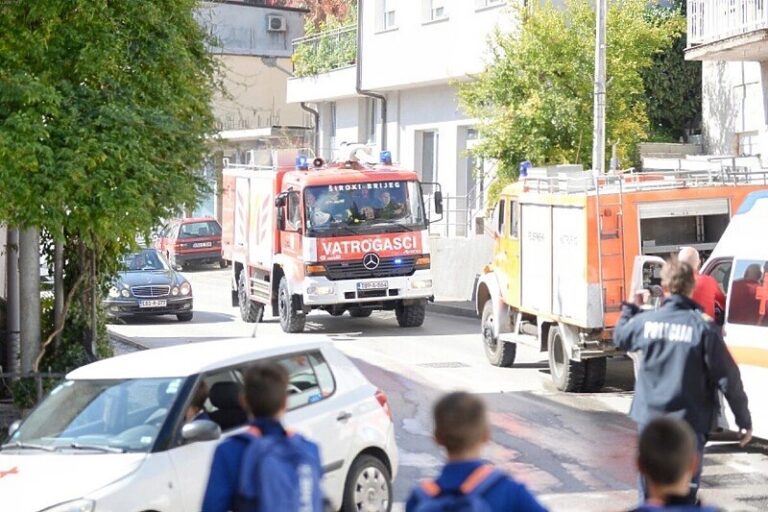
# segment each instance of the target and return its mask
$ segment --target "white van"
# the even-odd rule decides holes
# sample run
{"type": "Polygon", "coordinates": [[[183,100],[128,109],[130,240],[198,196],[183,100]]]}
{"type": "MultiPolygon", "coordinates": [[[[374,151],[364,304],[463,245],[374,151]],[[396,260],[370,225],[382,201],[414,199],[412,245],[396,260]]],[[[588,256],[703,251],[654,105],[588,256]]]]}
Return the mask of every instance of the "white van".
{"type": "MultiPolygon", "coordinates": [[[[762,398],[762,392],[768,385],[768,237],[765,232],[768,225],[768,190],[750,193],[730,222],[723,235],[700,272],[713,276],[727,294],[724,331],[726,344],[739,366],[752,413],[754,435],[768,439],[768,401],[762,398]]],[[[736,429],[731,412],[727,410],[727,427],[736,429]]]]}

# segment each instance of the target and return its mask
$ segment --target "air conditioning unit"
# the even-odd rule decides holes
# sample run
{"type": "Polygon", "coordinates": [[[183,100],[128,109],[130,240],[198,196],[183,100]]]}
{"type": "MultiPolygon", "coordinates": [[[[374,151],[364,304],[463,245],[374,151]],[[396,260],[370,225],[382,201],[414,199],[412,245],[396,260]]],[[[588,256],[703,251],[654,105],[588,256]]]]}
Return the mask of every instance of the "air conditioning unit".
{"type": "Polygon", "coordinates": [[[287,26],[285,17],[277,15],[269,15],[267,18],[267,30],[270,32],[286,32],[287,26]]]}

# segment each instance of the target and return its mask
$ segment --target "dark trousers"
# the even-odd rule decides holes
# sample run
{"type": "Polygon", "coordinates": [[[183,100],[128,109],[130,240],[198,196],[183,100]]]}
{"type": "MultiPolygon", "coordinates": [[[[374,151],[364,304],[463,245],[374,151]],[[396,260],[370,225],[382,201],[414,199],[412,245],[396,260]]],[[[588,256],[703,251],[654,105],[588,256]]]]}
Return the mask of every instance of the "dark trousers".
{"type": "MultiPolygon", "coordinates": [[[[707,434],[696,433],[698,460],[697,470],[694,474],[690,484],[690,491],[688,501],[691,504],[697,504],[697,495],[700,485],[703,466],[704,450],[707,440],[707,434]]],[[[638,478],[639,501],[641,505],[647,501],[647,488],[645,478],[640,474],[638,478]]],[[[644,429],[645,425],[639,425],[639,433],[644,429]]]]}

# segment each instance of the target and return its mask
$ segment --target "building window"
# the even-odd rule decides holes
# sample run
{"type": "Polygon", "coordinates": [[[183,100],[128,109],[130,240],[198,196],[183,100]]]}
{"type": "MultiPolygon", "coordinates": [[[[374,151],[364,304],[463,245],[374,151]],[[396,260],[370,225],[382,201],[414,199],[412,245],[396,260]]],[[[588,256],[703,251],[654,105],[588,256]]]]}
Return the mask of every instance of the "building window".
{"type": "Polygon", "coordinates": [[[377,112],[377,103],[375,99],[371,98],[367,98],[365,104],[365,114],[366,128],[365,137],[366,143],[371,144],[376,142],[377,112]]]}
{"type": "Polygon", "coordinates": [[[448,19],[448,15],[446,5],[447,0],[423,0],[424,10],[424,18],[426,22],[448,19]]]}
{"type": "Polygon", "coordinates": [[[377,0],[378,5],[377,14],[378,21],[377,23],[379,30],[385,31],[396,28],[396,14],[397,0],[377,0]]]}
{"type": "Polygon", "coordinates": [[[751,156],[759,154],[758,147],[758,131],[752,132],[744,132],[736,134],[738,145],[737,156],[751,156]]]}
{"type": "Polygon", "coordinates": [[[507,0],[475,0],[476,9],[481,9],[498,6],[505,4],[507,0]]]}
{"type": "Polygon", "coordinates": [[[438,180],[438,157],[439,135],[437,131],[425,131],[421,133],[421,153],[420,157],[421,169],[421,180],[424,182],[433,182],[438,180]]]}

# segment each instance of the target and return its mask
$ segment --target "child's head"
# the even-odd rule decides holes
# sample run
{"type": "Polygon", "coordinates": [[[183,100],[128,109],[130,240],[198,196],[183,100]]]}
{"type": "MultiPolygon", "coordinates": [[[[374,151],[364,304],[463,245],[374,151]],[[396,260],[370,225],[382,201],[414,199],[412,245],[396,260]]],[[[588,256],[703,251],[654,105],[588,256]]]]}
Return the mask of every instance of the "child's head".
{"type": "Polygon", "coordinates": [[[685,421],[669,418],[658,418],[649,423],[642,432],[640,436],[638,450],[638,469],[650,484],[667,487],[676,486],[687,488],[698,464],[695,434],[685,421]]]}
{"type": "Polygon", "coordinates": [[[253,417],[260,418],[272,418],[282,416],[286,408],[288,377],[287,371],[277,363],[261,363],[250,367],[244,373],[244,385],[242,401],[244,406],[253,417]]]}
{"type": "Polygon", "coordinates": [[[447,450],[449,457],[458,457],[467,456],[481,448],[491,437],[487,420],[485,403],[479,398],[466,392],[455,392],[443,396],[435,405],[433,411],[435,428],[434,432],[435,440],[447,450]]]}

